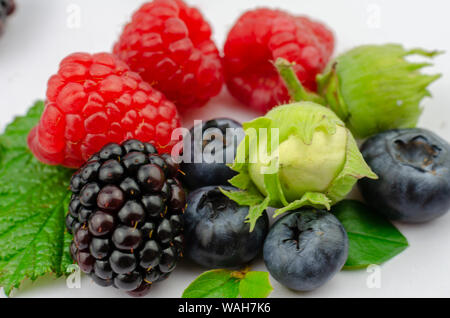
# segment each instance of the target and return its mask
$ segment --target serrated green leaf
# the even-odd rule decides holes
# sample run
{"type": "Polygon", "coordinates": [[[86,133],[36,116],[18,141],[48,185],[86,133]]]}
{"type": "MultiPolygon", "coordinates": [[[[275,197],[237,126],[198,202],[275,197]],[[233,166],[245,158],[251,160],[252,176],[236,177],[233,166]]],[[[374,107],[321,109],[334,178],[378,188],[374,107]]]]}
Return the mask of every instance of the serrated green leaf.
{"type": "Polygon", "coordinates": [[[270,197],[266,197],[260,204],[250,206],[248,215],[246,218],[246,222],[250,223],[250,231],[251,233],[256,225],[258,219],[269,206],[270,204],[270,197]]]}
{"type": "Polygon", "coordinates": [[[259,204],[264,200],[264,198],[259,192],[255,191],[255,188],[252,188],[252,190],[240,191],[227,191],[221,188],[219,188],[223,194],[240,205],[247,206],[251,206],[259,204]]]}
{"type": "Polygon", "coordinates": [[[240,280],[232,276],[233,271],[220,269],[205,272],[198,277],[187,287],[183,293],[182,298],[237,298],[239,294],[239,286],[240,280]]]}
{"type": "Polygon", "coordinates": [[[187,287],[183,293],[182,298],[237,298],[240,296],[244,298],[265,298],[271,293],[273,289],[270,283],[268,272],[257,272],[249,271],[248,268],[241,271],[233,271],[225,269],[218,269],[207,271],[199,276],[187,287]]]}
{"type": "Polygon", "coordinates": [[[344,269],[355,269],[364,268],[372,264],[381,264],[400,253],[408,247],[408,241],[395,226],[390,223],[385,217],[370,210],[367,206],[360,202],[352,200],[343,200],[332,208],[332,212],[341,222],[348,233],[349,243],[349,254],[344,269]]]}
{"type": "Polygon", "coordinates": [[[246,218],[246,222],[250,223],[250,233],[254,228],[258,219],[262,214],[268,207],[270,202],[270,197],[264,198],[253,184],[247,190],[241,191],[227,191],[221,188],[220,189],[223,194],[240,205],[249,206],[249,212],[246,218]]]}
{"type": "Polygon", "coordinates": [[[269,273],[267,272],[252,271],[247,273],[240,283],[239,288],[239,292],[242,298],[264,298],[268,297],[273,290],[273,288],[270,283],[269,277],[269,273]]]}
{"type": "Polygon", "coordinates": [[[37,161],[28,149],[26,140],[28,133],[33,126],[37,123],[44,108],[43,102],[38,102],[29,111],[26,116],[17,118],[6,129],[4,134],[0,136],[0,284],[8,296],[13,288],[18,288],[23,280],[27,278],[33,280],[47,273],[54,273],[57,277],[66,273],[66,267],[72,263],[69,251],[71,237],[65,230],[65,216],[70,195],[68,190],[68,186],[72,172],[64,168],[45,165],[37,161]]]}
{"type": "Polygon", "coordinates": [[[230,184],[237,188],[244,190],[246,190],[253,185],[253,183],[247,171],[244,171],[239,174],[233,177],[232,179],[228,180],[230,184]]]}

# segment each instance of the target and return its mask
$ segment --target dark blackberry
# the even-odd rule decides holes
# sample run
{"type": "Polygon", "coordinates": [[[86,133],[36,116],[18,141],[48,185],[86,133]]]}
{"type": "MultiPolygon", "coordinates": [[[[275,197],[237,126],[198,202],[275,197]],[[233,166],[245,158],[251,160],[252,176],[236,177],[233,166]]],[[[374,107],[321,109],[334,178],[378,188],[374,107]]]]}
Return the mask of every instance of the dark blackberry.
{"type": "Polygon", "coordinates": [[[176,178],[179,170],[177,165],[169,155],[158,155],[153,145],[130,139],[121,145],[110,143],[90,158],[88,162],[72,176],[70,188],[73,194],[69,204],[66,224],[67,230],[75,235],[70,248],[71,255],[79,265],[82,271],[90,275],[94,282],[102,286],[113,286],[126,291],[133,296],[141,296],[149,292],[151,284],[164,280],[175,268],[183,253],[183,220],[182,215],[186,203],[183,187],[176,178]]]}
{"type": "Polygon", "coordinates": [[[0,0],[0,34],[3,30],[3,26],[5,22],[7,16],[11,14],[14,10],[15,9],[15,5],[14,0],[0,0]]]}

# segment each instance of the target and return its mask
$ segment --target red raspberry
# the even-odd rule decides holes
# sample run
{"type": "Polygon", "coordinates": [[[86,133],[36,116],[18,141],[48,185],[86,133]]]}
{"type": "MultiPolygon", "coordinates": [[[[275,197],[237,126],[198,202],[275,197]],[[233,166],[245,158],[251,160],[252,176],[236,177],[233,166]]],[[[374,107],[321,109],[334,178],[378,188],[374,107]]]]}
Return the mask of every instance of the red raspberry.
{"type": "Polygon", "coordinates": [[[38,125],[32,129],[28,137],[29,148],[39,160],[47,164],[62,165],[75,168],[81,166],[93,154],[110,142],[120,143],[128,139],[138,139],[145,142],[151,142],[165,152],[169,152],[176,142],[171,140],[171,134],[174,129],[180,127],[180,121],[175,105],[166,99],[163,94],[153,88],[136,73],[130,71],[127,65],[111,54],[101,53],[92,55],[85,53],[75,53],[68,56],[61,61],[58,72],[49,78],[45,109],[38,125]]]}
{"type": "Polygon", "coordinates": [[[263,9],[255,9],[242,15],[229,33],[224,49],[224,63],[226,83],[231,94],[240,101],[259,111],[264,112],[277,105],[287,102],[289,98],[288,93],[280,77],[271,62],[282,57],[295,64],[294,68],[303,86],[312,91],[316,90],[315,76],[321,72],[328,62],[332,54],[334,46],[334,38],[332,32],[324,26],[305,17],[298,17],[279,10],[263,9]]]}
{"type": "Polygon", "coordinates": [[[183,112],[190,108],[203,106],[210,98],[215,96],[220,92],[223,82],[223,73],[221,61],[218,50],[211,39],[211,28],[196,8],[188,7],[182,0],[156,0],[145,4],[134,14],[130,23],[126,25],[120,38],[114,48],[114,53],[128,64],[132,70],[138,72],[142,78],[161,91],[178,106],[179,111],[183,112]]]}

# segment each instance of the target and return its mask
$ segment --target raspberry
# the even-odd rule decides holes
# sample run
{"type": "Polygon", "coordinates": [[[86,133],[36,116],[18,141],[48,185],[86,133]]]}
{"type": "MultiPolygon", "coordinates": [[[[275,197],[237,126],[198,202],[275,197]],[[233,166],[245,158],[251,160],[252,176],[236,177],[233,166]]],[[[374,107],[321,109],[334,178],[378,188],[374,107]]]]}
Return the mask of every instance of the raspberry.
{"type": "Polygon", "coordinates": [[[281,79],[273,66],[272,62],[281,57],[295,64],[294,69],[299,79],[306,88],[312,91],[316,90],[315,76],[323,70],[332,54],[334,46],[334,38],[332,33],[324,26],[305,17],[297,17],[278,10],[260,9],[247,12],[241,16],[229,33],[224,48],[224,63],[226,84],[231,94],[245,104],[259,111],[264,112],[275,106],[289,101],[289,95],[281,79]]]}
{"type": "Polygon", "coordinates": [[[62,60],[58,73],[49,79],[45,109],[38,125],[32,129],[28,138],[28,145],[37,158],[44,163],[78,168],[94,153],[107,143],[112,142],[120,143],[128,139],[134,138],[157,145],[160,150],[170,152],[176,141],[171,139],[171,134],[174,129],[180,127],[180,121],[175,105],[169,101],[159,92],[141,79],[137,73],[131,72],[126,64],[110,54],[100,53],[92,55],[85,53],[74,53],[62,60]]]}
{"type": "Polygon", "coordinates": [[[138,72],[142,78],[158,89],[177,105],[180,112],[184,112],[190,108],[203,106],[210,98],[215,96],[220,92],[223,82],[223,74],[220,56],[217,48],[211,39],[211,29],[209,25],[204,19],[198,9],[187,6],[182,0],[156,0],[145,4],[134,14],[130,23],[126,25],[120,38],[114,48],[114,53],[128,64],[132,70],[138,72]]]}
{"type": "Polygon", "coordinates": [[[0,0],[0,33],[2,32],[4,23],[8,15],[12,14],[15,8],[15,5],[14,0],[0,0]]]}
{"type": "Polygon", "coordinates": [[[97,153],[93,155],[85,165],[72,176],[70,188],[73,193],[69,206],[69,212],[66,218],[66,228],[74,235],[70,250],[72,256],[82,271],[90,275],[94,282],[102,286],[114,286],[134,296],[142,296],[148,292],[151,285],[168,277],[175,268],[183,253],[183,222],[182,215],[186,202],[184,189],[176,178],[179,168],[168,154],[159,155],[153,145],[135,140],[128,140],[121,144],[111,143],[105,146],[97,153]]]}

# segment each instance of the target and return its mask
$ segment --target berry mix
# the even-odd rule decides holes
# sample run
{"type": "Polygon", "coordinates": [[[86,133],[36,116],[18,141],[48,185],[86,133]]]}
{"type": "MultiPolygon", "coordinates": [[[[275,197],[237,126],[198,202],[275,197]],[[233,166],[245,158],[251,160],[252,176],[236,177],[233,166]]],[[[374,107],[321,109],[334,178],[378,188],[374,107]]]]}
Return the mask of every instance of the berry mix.
{"type": "MultiPolygon", "coordinates": [[[[99,286],[112,286],[134,296],[146,296],[153,284],[163,281],[174,271],[184,255],[204,269],[216,269],[203,274],[185,290],[184,297],[266,297],[272,289],[266,273],[252,272],[248,265],[261,255],[271,277],[292,290],[307,291],[317,289],[343,269],[364,268],[371,264],[380,264],[395,256],[408,246],[407,239],[389,222],[423,223],[444,215],[450,208],[450,144],[429,130],[415,128],[422,110],[420,103],[429,93],[427,87],[441,76],[421,74],[422,64],[413,64],[404,58],[411,54],[433,59],[440,52],[418,49],[408,50],[396,44],[360,46],[331,60],[335,39],[332,31],[325,25],[309,18],[278,10],[262,8],[246,11],[229,31],[222,54],[213,42],[211,27],[200,11],[179,0],[154,0],[141,6],[124,28],[111,53],[73,53],[64,58],[48,82],[45,104],[30,110],[28,124],[31,129],[23,143],[39,161],[33,171],[50,179],[70,171],[70,199],[65,207],[65,228],[69,243],[59,242],[71,260],[99,286]],[[231,96],[263,115],[243,125],[229,118],[216,118],[194,126],[183,140],[173,137],[181,126],[181,116],[194,108],[203,107],[221,91],[224,82],[231,96]],[[207,279],[220,281],[224,277],[233,278],[233,284],[245,284],[247,278],[258,279],[260,290],[213,290],[204,294],[207,279]],[[366,203],[345,199],[356,183],[366,203]],[[360,150],[355,138],[367,138],[360,150]],[[270,227],[271,216],[280,218],[270,227]],[[278,132],[264,134],[261,129],[278,132]]],[[[0,4],[0,31],[6,17],[14,8],[14,1],[2,0],[0,4]]],[[[21,284],[0,278],[0,284],[8,292],[21,284]]],[[[0,138],[0,150],[18,151],[0,138]]],[[[5,266],[2,262],[4,244],[0,241],[0,269],[5,266]]],[[[18,131],[11,128],[5,132],[5,140],[18,131]]]]}

